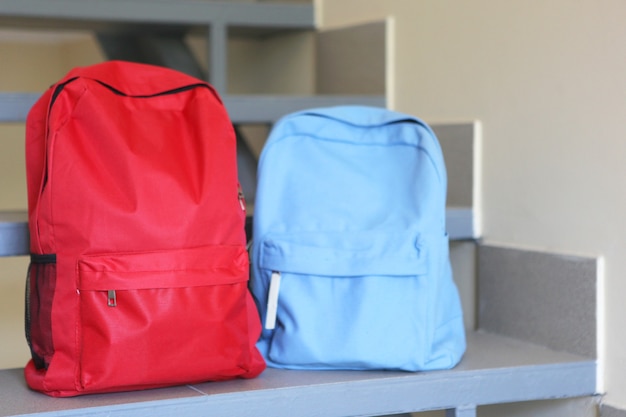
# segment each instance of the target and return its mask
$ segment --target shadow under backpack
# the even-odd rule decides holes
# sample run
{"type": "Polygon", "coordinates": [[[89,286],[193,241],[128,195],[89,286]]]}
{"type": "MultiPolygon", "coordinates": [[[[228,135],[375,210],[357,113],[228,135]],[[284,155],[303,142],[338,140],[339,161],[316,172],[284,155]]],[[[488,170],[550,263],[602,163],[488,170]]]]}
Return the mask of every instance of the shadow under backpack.
{"type": "Polygon", "coordinates": [[[449,244],[445,226],[446,172],[441,148],[432,130],[419,119],[385,109],[359,106],[341,106],[302,111],[284,117],[273,128],[259,160],[251,253],[252,271],[251,288],[264,325],[258,347],[270,367],[296,369],[375,369],[417,371],[451,368],[459,362],[466,348],[463,320],[457,289],[453,281],[449,258],[449,244]]]}

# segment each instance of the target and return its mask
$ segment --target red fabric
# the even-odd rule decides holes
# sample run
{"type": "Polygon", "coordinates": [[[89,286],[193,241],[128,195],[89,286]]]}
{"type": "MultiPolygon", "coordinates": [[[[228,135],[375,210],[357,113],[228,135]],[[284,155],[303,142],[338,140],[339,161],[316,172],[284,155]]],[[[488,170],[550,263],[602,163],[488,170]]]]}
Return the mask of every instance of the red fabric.
{"type": "Polygon", "coordinates": [[[52,355],[46,368],[37,369],[31,360],[24,372],[30,388],[55,396],[137,389],[242,377],[255,377],[266,367],[254,344],[260,333],[259,317],[247,288],[248,266],[244,229],[245,215],[238,197],[235,137],[231,122],[216,92],[207,83],[165,68],[114,61],[72,71],[35,104],[27,120],[26,145],[30,240],[33,254],[56,254],[56,284],[53,292],[39,295],[51,299],[52,355]],[[116,307],[108,306],[109,291],[115,291],[116,307]]]}

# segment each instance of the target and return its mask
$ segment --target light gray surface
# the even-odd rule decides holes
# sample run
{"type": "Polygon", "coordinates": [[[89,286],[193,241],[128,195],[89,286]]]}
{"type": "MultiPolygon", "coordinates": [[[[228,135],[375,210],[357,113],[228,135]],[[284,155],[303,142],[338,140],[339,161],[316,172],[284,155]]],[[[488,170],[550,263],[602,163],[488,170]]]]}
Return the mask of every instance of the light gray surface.
{"type": "Polygon", "coordinates": [[[509,248],[481,245],[479,249],[478,271],[479,291],[479,327],[486,330],[550,347],[554,349],[566,351],[589,357],[596,357],[596,296],[597,260],[593,258],[579,257],[509,248]]]}
{"type": "Polygon", "coordinates": [[[358,94],[384,95],[386,88],[385,72],[386,68],[386,23],[382,21],[355,26],[318,32],[316,38],[316,90],[318,94],[339,94],[343,95],[358,94]]]}
{"type": "Polygon", "coordinates": [[[472,207],[474,203],[473,193],[475,150],[474,123],[452,123],[450,124],[433,124],[432,127],[440,142],[445,159],[446,167],[448,175],[448,187],[447,202],[448,206],[468,207],[472,207]]]}
{"type": "Polygon", "coordinates": [[[211,415],[240,417],[251,416],[293,417],[322,416],[328,417],[380,415],[459,407],[457,411],[467,413],[467,404],[487,404],[591,395],[595,392],[595,361],[498,336],[482,333],[468,334],[468,350],[461,364],[453,370],[421,373],[341,371],[291,371],[268,369],[260,377],[250,380],[237,380],[149,391],[86,396],[67,399],[54,399],[30,391],[26,388],[20,369],[0,371],[0,417],[33,414],[42,416],[91,415],[126,416],[142,415],[159,416],[204,416],[210,411],[211,415]]]}
{"type": "Polygon", "coordinates": [[[29,253],[28,218],[26,211],[0,211],[0,256],[7,256],[26,255],[29,253]]]}
{"type": "Polygon", "coordinates": [[[29,390],[25,383],[22,369],[0,370],[0,417],[35,414],[48,415],[88,415],[104,409],[114,410],[118,412],[131,409],[138,406],[148,407],[156,402],[166,404],[172,403],[176,404],[177,400],[192,404],[196,399],[201,398],[201,394],[185,386],[162,389],[112,394],[114,395],[95,395],[73,398],[52,398],[29,390]]]}
{"type": "Polygon", "coordinates": [[[600,417],[626,417],[626,410],[620,409],[605,405],[602,405],[601,408],[600,417]]]}

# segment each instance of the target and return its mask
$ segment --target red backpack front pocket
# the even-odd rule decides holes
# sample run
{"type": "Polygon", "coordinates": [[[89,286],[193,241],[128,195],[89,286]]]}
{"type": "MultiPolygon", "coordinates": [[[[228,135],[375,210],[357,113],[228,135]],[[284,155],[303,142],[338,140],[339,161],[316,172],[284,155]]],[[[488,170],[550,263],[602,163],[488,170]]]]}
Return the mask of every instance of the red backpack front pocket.
{"type": "Polygon", "coordinates": [[[99,391],[122,387],[134,388],[227,379],[242,375],[248,371],[249,356],[246,296],[247,292],[248,266],[245,248],[236,246],[216,246],[172,251],[122,254],[107,254],[83,257],[78,263],[80,310],[78,327],[80,352],[80,390],[99,391]]]}

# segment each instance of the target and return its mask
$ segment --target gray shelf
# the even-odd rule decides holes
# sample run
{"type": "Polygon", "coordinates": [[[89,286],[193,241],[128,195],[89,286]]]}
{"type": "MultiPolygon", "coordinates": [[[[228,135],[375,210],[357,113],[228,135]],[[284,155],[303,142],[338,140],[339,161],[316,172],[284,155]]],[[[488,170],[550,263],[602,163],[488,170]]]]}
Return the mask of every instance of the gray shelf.
{"type": "MultiPolygon", "coordinates": [[[[356,104],[385,107],[386,102],[383,96],[362,96],[358,95],[350,96],[320,95],[316,96],[262,95],[224,95],[222,98],[231,119],[235,124],[248,123],[272,123],[282,116],[291,112],[308,108],[323,107],[344,104],[356,104]]],[[[39,93],[0,93],[0,122],[24,122],[29,110],[39,97],[39,93]]]]}
{"type": "Polygon", "coordinates": [[[450,240],[460,240],[475,239],[479,237],[479,234],[477,230],[475,215],[474,210],[470,207],[448,207],[446,211],[446,224],[450,240]]]}
{"type": "Polygon", "coordinates": [[[161,416],[203,416],[208,415],[241,417],[250,416],[292,417],[323,416],[328,417],[378,415],[442,409],[449,409],[449,416],[475,416],[476,406],[489,404],[595,395],[596,363],[592,360],[485,333],[470,333],[468,337],[468,350],[460,365],[452,370],[421,373],[343,371],[292,371],[268,369],[257,379],[208,383],[147,391],[84,396],[68,399],[53,399],[26,389],[21,369],[0,370],[0,417],[31,415],[46,416],[106,415],[119,417],[140,415],[161,416]]]}
{"type": "Polygon", "coordinates": [[[31,107],[40,96],[40,93],[14,93],[0,92],[0,123],[5,122],[24,122],[31,107]]]}
{"type": "Polygon", "coordinates": [[[27,255],[29,254],[29,244],[28,217],[26,211],[0,211],[0,257],[27,255]]]}
{"type": "Polygon", "coordinates": [[[313,4],[258,3],[242,2],[183,0],[100,0],[96,1],[74,0],[5,0],[0,3],[0,25],[10,26],[64,29],[73,28],[91,30],[100,30],[108,28],[130,28],[134,25],[171,27],[202,28],[215,24],[219,24],[234,27],[265,29],[273,31],[288,29],[315,29],[313,4]]]}

